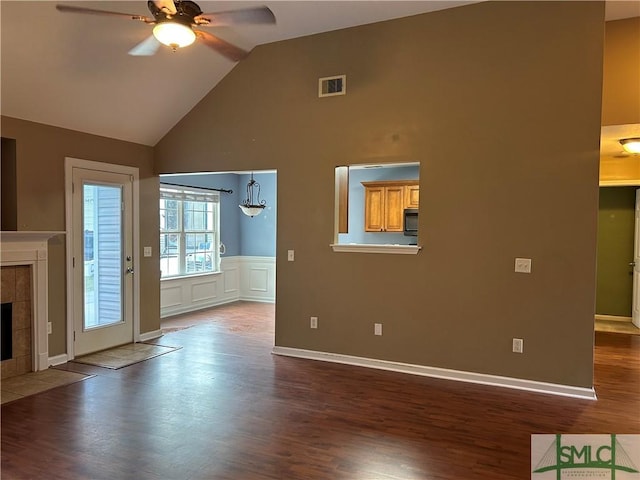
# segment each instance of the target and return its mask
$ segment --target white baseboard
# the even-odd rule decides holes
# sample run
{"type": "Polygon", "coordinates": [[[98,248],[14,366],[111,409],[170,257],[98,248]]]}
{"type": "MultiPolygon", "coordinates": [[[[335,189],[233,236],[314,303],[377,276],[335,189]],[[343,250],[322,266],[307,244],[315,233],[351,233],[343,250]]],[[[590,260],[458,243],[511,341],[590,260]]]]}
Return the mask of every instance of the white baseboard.
{"type": "Polygon", "coordinates": [[[48,365],[51,366],[55,366],[63,364],[68,362],[68,356],[65,352],[65,354],[60,354],[52,357],[48,357],[48,365]]]}
{"type": "Polygon", "coordinates": [[[154,331],[142,333],[140,335],[140,342],[143,342],[155,339],[161,337],[163,334],[161,329],[159,329],[154,331]]]}
{"type": "Polygon", "coordinates": [[[450,380],[536,392],[590,400],[597,400],[595,390],[591,388],[579,387],[507,377],[433,367],[381,360],[331,353],[285,347],[274,346],[272,354],[315,360],[358,366],[450,380]]]}
{"type": "Polygon", "coordinates": [[[163,319],[187,313],[190,313],[226,304],[234,302],[240,299],[236,297],[234,298],[229,298],[222,300],[218,300],[206,302],[201,302],[196,305],[190,304],[186,304],[174,307],[164,308],[161,313],[160,318],[163,319]]]}
{"type": "Polygon", "coordinates": [[[244,301],[260,303],[275,303],[275,298],[265,298],[261,297],[245,296],[241,296],[241,297],[237,299],[240,301],[244,301]]]}

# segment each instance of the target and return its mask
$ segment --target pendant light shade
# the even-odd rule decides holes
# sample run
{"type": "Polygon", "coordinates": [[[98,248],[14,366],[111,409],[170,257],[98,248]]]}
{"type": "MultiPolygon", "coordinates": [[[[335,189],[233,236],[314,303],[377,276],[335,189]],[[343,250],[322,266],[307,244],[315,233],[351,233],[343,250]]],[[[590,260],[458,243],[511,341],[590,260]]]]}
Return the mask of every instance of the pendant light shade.
{"type": "Polygon", "coordinates": [[[251,178],[247,185],[247,198],[238,206],[246,216],[253,217],[259,215],[266,206],[266,200],[260,200],[260,184],[254,180],[252,171],[251,178]]]}
{"type": "Polygon", "coordinates": [[[636,154],[640,154],[640,138],[627,138],[619,140],[619,141],[625,151],[629,153],[636,154]]]}

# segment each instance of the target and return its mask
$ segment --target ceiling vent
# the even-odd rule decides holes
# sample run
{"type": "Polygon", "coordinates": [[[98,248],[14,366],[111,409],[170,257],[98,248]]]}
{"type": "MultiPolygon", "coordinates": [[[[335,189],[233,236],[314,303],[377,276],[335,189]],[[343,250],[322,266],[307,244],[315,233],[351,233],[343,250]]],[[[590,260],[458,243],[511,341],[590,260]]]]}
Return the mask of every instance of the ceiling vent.
{"type": "Polygon", "coordinates": [[[346,75],[337,75],[339,76],[325,77],[319,79],[319,97],[324,97],[340,95],[346,95],[346,75]]]}

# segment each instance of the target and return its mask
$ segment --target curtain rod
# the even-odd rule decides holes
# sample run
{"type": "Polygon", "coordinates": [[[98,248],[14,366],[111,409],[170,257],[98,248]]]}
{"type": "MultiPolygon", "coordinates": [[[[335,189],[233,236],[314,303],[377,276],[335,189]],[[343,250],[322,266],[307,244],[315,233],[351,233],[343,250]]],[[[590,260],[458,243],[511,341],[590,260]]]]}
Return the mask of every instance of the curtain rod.
{"type": "Polygon", "coordinates": [[[189,188],[195,188],[203,190],[214,191],[231,194],[233,193],[233,190],[229,189],[203,187],[191,185],[175,184],[163,182],[160,182],[161,185],[180,187],[189,188]]]}

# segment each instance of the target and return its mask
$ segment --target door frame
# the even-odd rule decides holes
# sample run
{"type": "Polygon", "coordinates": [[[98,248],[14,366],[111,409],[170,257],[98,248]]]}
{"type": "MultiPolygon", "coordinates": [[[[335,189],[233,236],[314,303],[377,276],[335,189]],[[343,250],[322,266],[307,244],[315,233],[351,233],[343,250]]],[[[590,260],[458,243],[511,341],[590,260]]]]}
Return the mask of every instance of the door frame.
{"type": "MultiPolygon", "coordinates": [[[[634,273],[633,277],[632,296],[632,314],[631,319],[633,325],[640,328],[638,324],[638,317],[634,318],[635,304],[640,297],[640,282],[635,278],[640,268],[636,261],[636,258],[640,249],[640,226],[638,214],[640,206],[640,180],[606,180],[599,182],[599,187],[636,187],[636,199],[634,211],[635,222],[634,229],[634,261],[637,264],[633,267],[634,273]]],[[[596,318],[601,317],[611,317],[596,314],[596,318]]],[[[613,317],[616,318],[629,318],[627,317],[613,317]]]]}
{"type": "MultiPolygon", "coordinates": [[[[139,169],[135,167],[105,163],[69,157],[65,157],[65,214],[66,236],[66,320],[67,324],[66,353],[68,361],[75,358],[74,331],[75,326],[74,313],[73,258],[73,219],[72,215],[73,197],[73,188],[72,181],[74,168],[123,174],[132,176],[132,204],[133,266],[134,272],[140,272],[140,259],[138,254],[140,250],[139,227],[139,169]]],[[[136,273],[133,277],[133,341],[137,343],[140,339],[140,274],[136,273]]]]}

